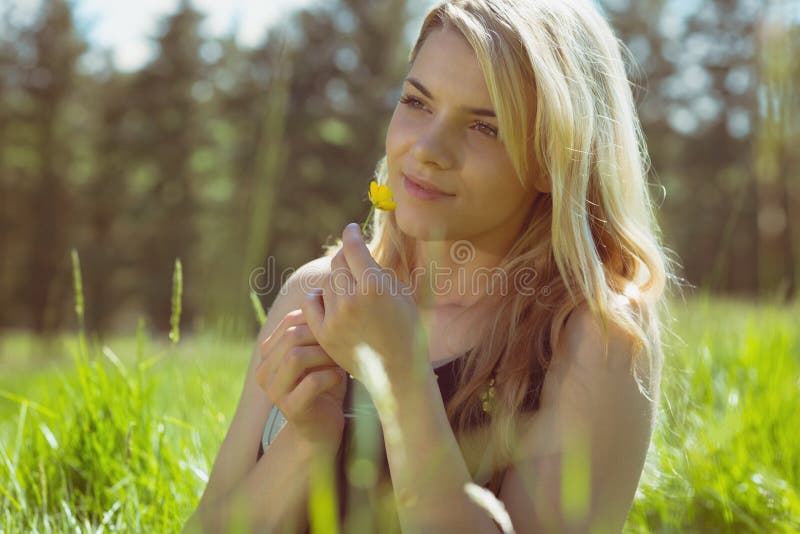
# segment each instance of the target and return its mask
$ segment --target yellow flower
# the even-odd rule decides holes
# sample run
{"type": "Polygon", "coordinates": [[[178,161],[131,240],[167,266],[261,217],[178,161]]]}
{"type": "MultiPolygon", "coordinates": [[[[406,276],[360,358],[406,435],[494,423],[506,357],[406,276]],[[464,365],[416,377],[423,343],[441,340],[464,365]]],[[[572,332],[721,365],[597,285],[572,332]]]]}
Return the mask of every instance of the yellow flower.
{"type": "Polygon", "coordinates": [[[374,179],[370,184],[370,188],[368,196],[374,207],[382,210],[391,211],[396,209],[396,203],[393,199],[393,194],[390,188],[386,185],[379,185],[374,179]]]}
{"type": "Polygon", "coordinates": [[[396,203],[393,199],[393,194],[390,188],[386,185],[379,185],[375,180],[371,181],[368,196],[372,205],[366,219],[361,226],[361,231],[362,235],[366,235],[366,231],[369,225],[376,208],[387,211],[392,211],[396,209],[396,203]]]}

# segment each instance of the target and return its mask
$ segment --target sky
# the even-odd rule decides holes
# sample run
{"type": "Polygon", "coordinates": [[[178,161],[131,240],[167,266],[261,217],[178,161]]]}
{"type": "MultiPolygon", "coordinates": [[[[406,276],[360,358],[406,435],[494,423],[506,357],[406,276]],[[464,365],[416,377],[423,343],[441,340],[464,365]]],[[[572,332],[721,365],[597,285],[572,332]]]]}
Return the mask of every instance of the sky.
{"type": "MultiPolygon", "coordinates": [[[[85,35],[92,44],[113,49],[114,64],[121,70],[134,70],[143,65],[155,52],[152,42],[147,37],[156,35],[159,23],[164,16],[176,12],[180,0],[76,0],[75,15],[77,23],[86,28],[85,35]]],[[[202,29],[209,36],[218,36],[231,33],[238,25],[237,40],[245,46],[255,46],[263,39],[269,27],[278,21],[291,10],[311,5],[316,0],[193,0],[193,5],[206,16],[202,29]]]]}
{"type": "MultiPolygon", "coordinates": [[[[72,4],[75,23],[78,30],[90,44],[92,51],[81,59],[81,67],[90,70],[100,66],[100,50],[107,49],[111,51],[112,59],[117,69],[125,71],[134,71],[144,65],[155,53],[154,38],[164,17],[177,11],[180,0],[67,0],[72,4]]],[[[209,38],[230,34],[236,27],[236,36],[240,46],[253,47],[261,43],[269,27],[279,22],[292,11],[322,3],[326,0],[191,0],[193,6],[206,16],[201,29],[209,38]]],[[[12,22],[21,24],[33,18],[42,0],[0,0],[4,12],[11,10],[12,22]]],[[[416,0],[421,14],[435,4],[437,0],[416,0]]]]}
{"type": "MultiPolygon", "coordinates": [[[[156,36],[162,18],[177,11],[179,0],[72,0],[75,24],[93,48],[106,48],[112,51],[113,60],[117,68],[127,71],[135,70],[148,61],[155,51],[150,38],[156,36]]],[[[206,16],[202,29],[209,36],[219,36],[230,33],[238,24],[237,39],[243,46],[255,46],[264,38],[268,27],[280,20],[291,10],[311,5],[322,0],[192,0],[192,4],[206,16]]],[[[38,8],[39,0],[0,0],[0,3],[10,4],[16,20],[28,20],[38,8]]]]}

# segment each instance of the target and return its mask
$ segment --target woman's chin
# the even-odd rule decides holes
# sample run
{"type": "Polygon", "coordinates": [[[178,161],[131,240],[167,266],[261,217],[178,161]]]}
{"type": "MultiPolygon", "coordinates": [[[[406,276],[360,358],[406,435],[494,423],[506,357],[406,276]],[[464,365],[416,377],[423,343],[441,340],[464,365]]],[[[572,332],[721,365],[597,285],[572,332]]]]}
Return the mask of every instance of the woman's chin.
{"type": "Polygon", "coordinates": [[[430,241],[443,240],[447,233],[445,225],[439,221],[434,221],[415,213],[408,213],[399,209],[396,213],[396,220],[399,230],[403,233],[415,239],[426,241],[430,241]]]}

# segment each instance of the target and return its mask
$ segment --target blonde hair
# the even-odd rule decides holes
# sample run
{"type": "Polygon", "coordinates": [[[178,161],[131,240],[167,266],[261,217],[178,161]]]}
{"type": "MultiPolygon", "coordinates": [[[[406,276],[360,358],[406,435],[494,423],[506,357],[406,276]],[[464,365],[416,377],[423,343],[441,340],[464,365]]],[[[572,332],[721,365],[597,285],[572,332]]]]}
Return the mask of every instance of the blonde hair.
{"type": "MultiPolygon", "coordinates": [[[[630,367],[645,395],[658,395],[657,371],[662,358],[661,333],[667,305],[662,297],[671,275],[646,184],[647,155],[622,57],[623,49],[605,19],[588,0],[451,0],[432,8],[425,18],[410,57],[411,65],[430,32],[445,27],[457,30],[471,46],[482,69],[509,156],[524,186],[545,180],[551,192],[538,195],[530,208],[528,222],[500,266],[511,280],[532,267],[545,293],[485,297],[494,313],[479,344],[464,357],[457,391],[446,410],[457,436],[465,436],[476,421],[485,420],[479,396],[485,383],[494,375],[496,395],[488,435],[495,457],[488,488],[498,493],[503,474],[496,466],[508,466],[513,454],[516,421],[527,393],[532,389],[537,399],[550,361],[569,314],[583,302],[608,334],[611,327],[631,341],[635,353],[630,367]],[[637,372],[643,363],[649,364],[645,384],[637,372]]],[[[379,264],[396,270],[400,278],[408,277],[414,261],[414,239],[400,232],[393,212],[376,212],[369,247],[379,264]]],[[[376,181],[387,183],[386,157],[377,164],[376,181]]],[[[480,478],[479,467],[468,459],[473,475],[480,478]]]]}

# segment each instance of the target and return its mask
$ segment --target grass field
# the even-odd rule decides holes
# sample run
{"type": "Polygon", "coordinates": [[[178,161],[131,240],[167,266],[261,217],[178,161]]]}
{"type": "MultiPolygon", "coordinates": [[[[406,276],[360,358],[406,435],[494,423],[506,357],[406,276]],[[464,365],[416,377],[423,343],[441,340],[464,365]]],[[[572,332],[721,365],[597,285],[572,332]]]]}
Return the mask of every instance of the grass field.
{"type": "MultiPolygon", "coordinates": [[[[252,339],[227,340],[209,335],[186,337],[175,346],[166,339],[153,339],[142,330],[135,336],[115,338],[101,342],[76,335],[59,338],[48,345],[25,334],[5,334],[0,341],[0,532],[125,530],[139,532],[171,532],[179,530],[196,503],[236,404],[252,348],[252,339]]],[[[668,337],[660,416],[651,451],[625,531],[634,532],[795,532],[800,530],[800,309],[701,299],[674,304],[676,337],[668,337]]]]}

